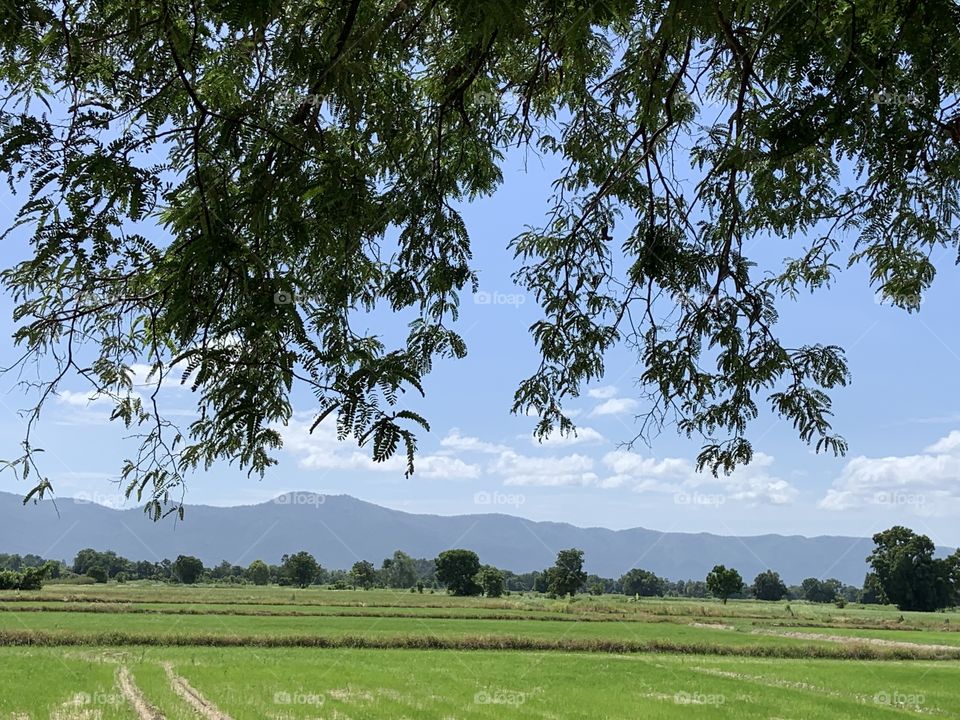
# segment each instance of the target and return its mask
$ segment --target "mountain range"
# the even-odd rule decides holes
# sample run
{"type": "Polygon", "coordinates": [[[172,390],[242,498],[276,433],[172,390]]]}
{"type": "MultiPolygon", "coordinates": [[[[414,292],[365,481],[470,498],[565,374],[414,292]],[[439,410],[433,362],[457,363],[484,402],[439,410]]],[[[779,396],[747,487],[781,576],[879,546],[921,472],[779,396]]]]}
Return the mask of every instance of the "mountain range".
{"type": "Polygon", "coordinates": [[[184,521],[170,517],[154,523],[139,508],[115,509],[79,500],[61,499],[24,505],[19,495],[0,492],[0,552],[41,555],[70,562],[79,549],[112,550],[129,559],[155,561],[183,554],[197,556],[210,566],[224,560],[244,566],[257,559],[277,564],[282,555],[307,549],[325,568],[348,568],[360,558],[379,563],[399,548],[414,557],[432,558],[445,549],[460,547],[475,550],[483,562],[521,573],[551,566],[559,550],[576,546],[585,552],[585,570],[602,576],[616,577],[637,566],[673,580],[701,579],[718,563],[737,568],[748,583],[759,572],[774,568],[788,584],[796,584],[806,577],[836,578],[846,583],[860,585],[867,570],[865,559],[874,546],[869,538],[834,536],[803,537],[772,534],[742,537],[656,531],[639,527],[616,531],[598,527],[584,528],[558,522],[537,522],[511,515],[493,513],[449,516],[408,513],[375,505],[346,495],[325,495],[309,492],[288,493],[262,504],[227,507],[187,505],[184,521]]]}

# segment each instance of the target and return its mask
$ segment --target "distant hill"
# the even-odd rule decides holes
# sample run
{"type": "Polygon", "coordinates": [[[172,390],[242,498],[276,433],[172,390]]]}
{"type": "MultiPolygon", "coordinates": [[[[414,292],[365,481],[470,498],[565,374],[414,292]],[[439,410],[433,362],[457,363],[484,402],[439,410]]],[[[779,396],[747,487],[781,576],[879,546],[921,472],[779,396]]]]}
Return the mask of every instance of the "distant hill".
{"type": "Polygon", "coordinates": [[[747,581],[769,567],[778,571],[787,583],[795,584],[807,577],[832,577],[860,586],[867,570],[865,559],[874,546],[869,538],[833,536],[814,537],[770,535],[739,537],[655,531],[641,528],[617,531],[601,528],[581,528],[566,523],[538,522],[502,514],[443,516],[409,513],[385,508],[344,495],[328,496],[295,492],[258,505],[229,507],[187,506],[185,522],[169,518],[154,524],[138,509],[118,510],[68,499],[58,499],[59,517],[50,501],[23,506],[19,495],[0,492],[0,552],[40,555],[70,561],[79,549],[113,550],[130,559],[154,561],[183,554],[196,555],[209,565],[225,560],[245,566],[256,558],[276,564],[283,554],[306,549],[328,568],[348,568],[358,559],[368,559],[376,564],[399,548],[415,557],[433,557],[452,546],[476,550],[482,561],[520,573],[551,566],[559,549],[574,547],[584,549],[587,571],[614,578],[633,567],[641,567],[671,579],[702,579],[717,562],[736,567],[747,581]]]}

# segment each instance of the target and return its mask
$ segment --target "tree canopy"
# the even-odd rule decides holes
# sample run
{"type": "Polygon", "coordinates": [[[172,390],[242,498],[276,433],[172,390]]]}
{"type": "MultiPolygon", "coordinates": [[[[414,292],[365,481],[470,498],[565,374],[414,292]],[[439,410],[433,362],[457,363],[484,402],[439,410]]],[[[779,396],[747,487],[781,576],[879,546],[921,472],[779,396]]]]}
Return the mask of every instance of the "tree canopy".
{"type": "Polygon", "coordinates": [[[459,298],[477,286],[470,237],[456,204],[496,191],[505,155],[518,147],[555,157],[561,166],[550,205],[515,222],[516,282],[538,301],[544,316],[529,329],[541,359],[516,391],[512,410],[538,416],[537,436],[574,427],[563,405],[604,373],[604,354],[617,344],[635,350],[644,409],[639,438],[669,423],[701,442],[700,467],[724,472],[752,458],[748,429],[765,403],[819,451],[843,452],[847,445],[831,426],[831,390],[849,381],[843,350],[820,337],[785,343],[777,332],[778,305],[802,291],[823,289],[847,264],[866,263],[872,284],[892,303],[913,311],[936,273],[935,249],[958,247],[960,7],[951,1],[832,3],[673,0],[412,2],[250,3],[243,0],[103,0],[97,3],[18,0],[7,5],[0,35],[0,168],[24,199],[13,226],[30,241],[30,255],[1,276],[14,301],[21,362],[37,362],[36,400],[15,470],[35,478],[34,495],[51,487],[37,467],[30,433],[45,402],[74,377],[115,402],[112,417],[139,429],[141,444],[122,468],[130,492],[145,493],[155,516],[187,472],[225,458],[256,474],[273,464],[296,384],[311,389],[319,407],[315,423],[335,419],[340,437],[369,448],[375,461],[403,452],[413,473],[417,432],[429,423],[403,402],[404,391],[424,392],[422,380],[437,359],[462,357],[468,351],[456,328],[459,298]],[[196,416],[183,428],[132,389],[133,367],[145,363],[156,385],[184,382],[196,393],[196,416]],[[394,347],[360,319],[380,307],[410,320],[408,337],[394,347]],[[754,245],[766,237],[789,241],[790,256],[773,268],[758,264],[754,245]]]}
{"type": "Polygon", "coordinates": [[[729,597],[742,591],[743,585],[742,577],[739,572],[733,568],[727,568],[723,565],[716,565],[708,574],[706,578],[706,585],[711,594],[722,599],[723,604],[726,604],[729,597]]]}
{"type": "Polygon", "coordinates": [[[785,584],[778,573],[772,570],[768,570],[758,574],[754,580],[752,588],[754,596],[759,600],[778,601],[785,597],[788,592],[785,584]]]}
{"type": "Polygon", "coordinates": [[[476,581],[477,575],[481,568],[479,557],[474,551],[463,549],[451,549],[440,553],[436,560],[436,579],[445,586],[451,594],[459,596],[470,596],[479,594],[484,590],[476,581]]]}
{"type": "Polygon", "coordinates": [[[547,592],[561,597],[574,594],[583,589],[587,579],[587,573],[583,570],[584,556],[584,551],[576,548],[572,548],[559,551],[554,565],[546,571],[547,579],[547,592]]]}
{"type": "Polygon", "coordinates": [[[627,595],[654,596],[663,596],[666,592],[666,581],[651,571],[635,568],[630,570],[620,578],[622,592],[627,595]]]}
{"type": "Polygon", "coordinates": [[[291,583],[301,588],[305,588],[315,582],[321,569],[315,558],[308,551],[300,551],[292,555],[284,555],[281,560],[282,570],[291,583]]]}
{"type": "MultiPolygon", "coordinates": [[[[904,526],[895,526],[872,536],[876,547],[867,559],[873,569],[875,580],[870,582],[870,590],[893,603],[903,610],[931,611],[953,606],[960,600],[960,549],[947,558],[934,558],[935,546],[928,536],[919,534],[904,526]]],[[[867,591],[870,578],[869,574],[864,584],[867,591]]]]}

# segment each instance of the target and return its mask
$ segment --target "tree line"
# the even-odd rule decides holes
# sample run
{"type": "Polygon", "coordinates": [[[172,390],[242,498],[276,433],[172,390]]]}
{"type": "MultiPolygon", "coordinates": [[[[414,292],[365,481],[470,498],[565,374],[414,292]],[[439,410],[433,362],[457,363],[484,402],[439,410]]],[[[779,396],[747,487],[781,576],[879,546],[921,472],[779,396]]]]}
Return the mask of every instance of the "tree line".
{"type": "Polygon", "coordinates": [[[199,558],[186,555],[157,562],[128,560],[112,551],[80,550],[70,565],[36,556],[0,554],[0,589],[37,589],[45,577],[84,582],[151,580],[182,583],[219,582],[306,587],[319,584],[337,589],[389,588],[423,592],[443,590],[455,595],[498,597],[513,592],[537,592],[558,598],[578,594],[622,594],[634,597],[675,597],[737,599],[749,598],[766,601],[796,600],[843,605],[849,602],[896,605],[903,610],[933,611],[960,604],[960,550],[945,558],[935,558],[932,540],[900,525],[872,536],[876,547],[867,559],[871,567],[861,588],[833,579],[806,578],[798,585],[788,586],[777,571],[769,569],[758,574],[748,586],[737,569],[717,564],[703,580],[671,581],[643,568],[633,568],[617,579],[588,574],[584,569],[584,552],[576,547],[559,551],[554,565],[541,571],[517,573],[482,563],[476,552],[464,548],[441,552],[435,559],[415,558],[398,549],[378,567],[368,560],[357,560],[350,569],[326,569],[306,550],[283,556],[278,566],[257,559],[246,567],[225,562],[207,568],[199,558]]]}

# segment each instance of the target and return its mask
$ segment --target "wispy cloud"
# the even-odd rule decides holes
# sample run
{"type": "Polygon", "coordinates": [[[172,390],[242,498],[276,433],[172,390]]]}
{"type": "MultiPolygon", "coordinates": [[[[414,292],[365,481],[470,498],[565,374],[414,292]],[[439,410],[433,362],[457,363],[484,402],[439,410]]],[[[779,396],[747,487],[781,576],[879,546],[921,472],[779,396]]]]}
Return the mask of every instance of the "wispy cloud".
{"type": "Polygon", "coordinates": [[[638,402],[631,398],[612,398],[601,403],[594,408],[590,414],[592,416],[602,416],[626,414],[635,412],[639,406],[638,402]]]}

